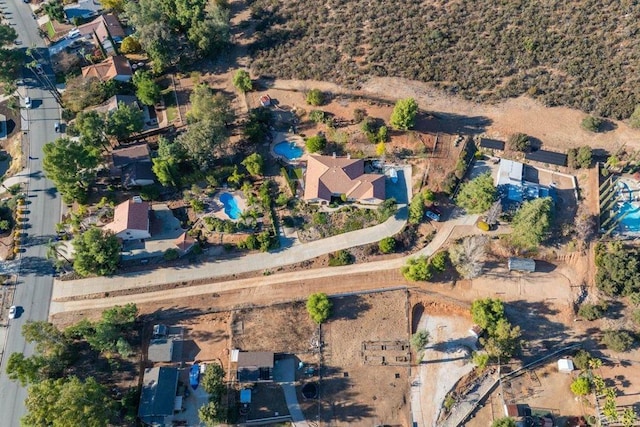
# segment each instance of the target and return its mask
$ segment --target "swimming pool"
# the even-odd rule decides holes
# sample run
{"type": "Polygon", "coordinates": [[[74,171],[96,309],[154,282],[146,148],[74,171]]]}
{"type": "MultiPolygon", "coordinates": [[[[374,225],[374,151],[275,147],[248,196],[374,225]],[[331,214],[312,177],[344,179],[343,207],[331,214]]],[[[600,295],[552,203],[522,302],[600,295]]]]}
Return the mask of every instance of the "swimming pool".
{"type": "Polygon", "coordinates": [[[621,206],[617,214],[617,217],[620,218],[620,224],[622,231],[633,232],[640,232],[640,207],[632,203],[624,202],[621,206]]]}
{"type": "Polygon", "coordinates": [[[301,157],[304,151],[294,143],[288,141],[284,141],[275,145],[273,149],[276,154],[284,157],[290,160],[295,160],[301,157]]]}
{"type": "Polygon", "coordinates": [[[224,211],[226,215],[230,218],[234,220],[238,219],[241,216],[242,212],[238,205],[238,201],[236,199],[232,194],[228,193],[224,193],[219,196],[220,201],[224,206],[224,211]]]}

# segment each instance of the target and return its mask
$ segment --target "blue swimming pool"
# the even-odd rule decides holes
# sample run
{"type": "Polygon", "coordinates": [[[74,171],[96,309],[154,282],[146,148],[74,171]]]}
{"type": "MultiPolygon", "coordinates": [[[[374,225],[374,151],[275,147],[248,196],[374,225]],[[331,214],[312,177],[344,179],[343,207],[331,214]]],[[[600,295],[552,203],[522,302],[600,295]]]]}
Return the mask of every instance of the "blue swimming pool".
{"type": "Polygon", "coordinates": [[[633,232],[640,232],[640,207],[635,204],[627,202],[624,202],[621,206],[617,214],[618,218],[620,218],[620,224],[622,231],[633,232]]]}
{"type": "Polygon", "coordinates": [[[294,143],[288,141],[284,141],[279,143],[274,146],[274,152],[278,155],[282,156],[290,160],[294,160],[299,158],[303,155],[303,150],[294,143]]]}
{"type": "Polygon", "coordinates": [[[226,215],[230,218],[234,220],[238,219],[242,215],[242,210],[239,208],[237,199],[233,195],[229,193],[222,193],[219,198],[220,202],[224,205],[224,211],[226,215]]]}

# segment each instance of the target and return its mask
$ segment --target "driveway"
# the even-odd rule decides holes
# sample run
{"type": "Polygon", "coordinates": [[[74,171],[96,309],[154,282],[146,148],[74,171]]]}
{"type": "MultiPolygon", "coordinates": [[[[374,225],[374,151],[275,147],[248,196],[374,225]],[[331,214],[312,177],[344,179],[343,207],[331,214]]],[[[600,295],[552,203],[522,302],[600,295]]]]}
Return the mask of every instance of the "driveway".
{"type": "Polygon", "coordinates": [[[275,361],[273,373],[274,381],[280,384],[284,392],[286,402],[293,423],[295,427],[307,427],[309,426],[300,408],[297,397],[295,385],[295,359],[291,357],[275,361]]]}

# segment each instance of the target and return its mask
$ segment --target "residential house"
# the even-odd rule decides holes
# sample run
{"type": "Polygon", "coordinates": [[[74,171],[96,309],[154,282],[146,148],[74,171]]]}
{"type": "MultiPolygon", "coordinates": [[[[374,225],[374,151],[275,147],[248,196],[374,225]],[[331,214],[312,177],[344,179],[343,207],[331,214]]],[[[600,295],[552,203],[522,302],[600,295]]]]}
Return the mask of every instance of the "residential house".
{"type": "Polygon", "coordinates": [[[131,80],[133,75],[132,67],[126,57],[117,55],[119,56],[112,56],[97,64],[93,64],[82,68],[82,76],[85,78],[96,78],[103,82],[113,80],[127,82],[131,80]]]}
{"type": "Polygon", "coordinates": [[[109,56],[113,56],[117,55],[117,44],[124,39],[126,35],[117,17],[111,13],[101,15],[92,21],[77,27],[82,38],[93,40],[94,44],[101,47],[104,52],[109,56]]]}
{"type": "Polygon", "coordinates": [[[237,381],[241,383],[254,382],[267,382],[273,380],[274,352],[251,352],[234,349],[231,353],[231,362],[236,363],[237,381]]]}
{"type": "Polygon", "coordinates": [[[136,197],[119,204],[114,211],[114,221],[104,226],[104,229],[111,231],[119,238],[123,240],[141,240],[151,237],[150,230],[150,223],[149,214],[150,206],[148,202],[144,202],[140,198],[136,197]]]}
{"type": "Polygon", "coordinates": [[[141,104],[135,95],[114,95],[105,102],[99,106],[94,108],[94,110],[100,113],[107,114],[117,110],[119,106],[123,104],[136,109],[142,110],[141,104]]]}
{"type": "Polygon", "coordinates": [[[176,395],[178,386],[178,381],[179,373],[177,368],[173,367],[155,367],[145,369],[138,413],[138,417],[144,425],[157,427],[171,426],[173,415],[175,410],[180,410],[182,405],[181,398],[176,395]]]}
{"type": "Polygon", "coordinates": [[[153,173],[151,160],[149,150],[147,144],[142,144],[111,151],[113,167],[111,169],[111,175],[115,177],[120,177],[124,187],[129,188],[137,186],[141,186],[152,185],[155,181],[155,174],[153,173]]]}
{"type": "Polygon", "coordinates": [[[97,15],[103,10],[102,4],[97,0],[77,0],[79,2],[70,4],[64,6],[64,11],[67,19],[71,21],[75,18],[83,19],[87,19],[97,15]]]}
{"type": "Polygon", "coordinates": [[[332,197],[346,197],[346,200],[366,204],[379,204],[385,200],[385,176],[380,174],[364,174],[364,161],[360,159],[352,159],[348,157],[309,155],[308,159],[305,179],[304,200],[313,203],[327,204],[331,202],[332,197]]]}
{"type": "Polygon", "coordinates": [[[544,197],[550,197],[555,200],[556,191],[552,185],[548,187],[525,179],[525,168],[535,169],[515,161],[504,159],[500,160],[498,173],[495,180],[495,185],[501,195],[503,204],[517,204],[527,200],[544,197]]]}

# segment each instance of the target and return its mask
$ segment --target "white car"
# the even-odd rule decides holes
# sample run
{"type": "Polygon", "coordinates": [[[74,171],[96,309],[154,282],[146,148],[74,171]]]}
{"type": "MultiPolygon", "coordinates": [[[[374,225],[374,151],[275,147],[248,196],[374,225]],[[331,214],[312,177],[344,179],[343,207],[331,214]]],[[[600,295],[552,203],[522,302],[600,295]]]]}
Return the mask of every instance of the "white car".
{"type": "Polygon", "coordinates": [[[17,307],[15,306],[11,306],[9,310],[9,319],[15,319],[17,311],[17,307]]]}
{"type": "Polygon", "coordinates": [[[32,101],[30,97],[25,97],[25,108],[30,109],[32,108],[32,101]]]}
{"type": "Polygon", "coordinates": [[[76,38],[80,36],[81,35],[79,30],[76,28],[75,28],[70,31],[69,32],[67,36],[70,39],[76,38]]]}

